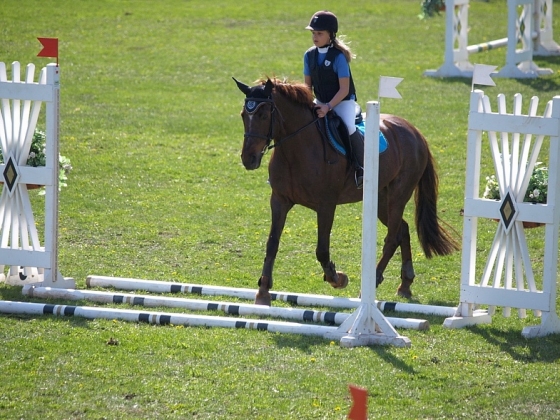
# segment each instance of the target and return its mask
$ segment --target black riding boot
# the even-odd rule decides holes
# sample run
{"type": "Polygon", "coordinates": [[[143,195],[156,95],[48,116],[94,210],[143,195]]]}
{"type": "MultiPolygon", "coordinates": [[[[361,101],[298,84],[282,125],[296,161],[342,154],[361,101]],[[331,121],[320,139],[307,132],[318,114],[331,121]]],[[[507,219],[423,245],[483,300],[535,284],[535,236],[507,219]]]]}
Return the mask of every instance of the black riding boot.
{"type": "Polygon", "coordinates": [[[349,138],[350,140],[355,169],[355,177],[357,188],[360,189],[363,187],[363,179],[364,171],[363,173],[364,151],[364,138],[360,131],[356,130],[349,138]]]}

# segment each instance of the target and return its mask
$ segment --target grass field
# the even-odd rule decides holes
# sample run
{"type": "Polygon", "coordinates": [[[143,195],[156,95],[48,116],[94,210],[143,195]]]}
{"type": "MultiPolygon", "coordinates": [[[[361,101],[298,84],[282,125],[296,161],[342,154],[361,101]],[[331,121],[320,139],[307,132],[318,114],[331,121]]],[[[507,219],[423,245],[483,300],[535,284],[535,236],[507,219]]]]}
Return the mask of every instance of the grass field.
{"type": "MultiPolygon", "coordinates": [[[[419,0],[377,1],[233,1],[4,0],[0,8],[0,61],[45,66],[50,60],[36,57],[41,47],[36,37],[59,37],[61,84],[61,153],[71,159],[74,168],[60,197],[60,271],[83,287],[89,274],[256,288],[270,222],[267,170],[246,171],[239,160],[244,131],[239,113],[244,99],[230,77],[249,83],[267,74],[302,81],[302,55],[312,42],[305,27],[314,11],[327,8],[339,15],[340,27],[358,57],[352,64],[360,105],[377,98],[379,75],[405,78],[399,87],[403,100],[382,100],[381,111],[405,116],[423,132],[438,163],[440,178],[439,216],[461,233],[470,80],[426,78],[422,74],[443,64],[445,17],[419,20],[419,0]]],[[[520,334],[522,327],[540,322],[531,315],[527,319],[494,317],[493,324],[460,330],[443,329],[443,318],[429,317],[430,331],[402,331],[413,342],[410,349],[386,347],[344,349],[325,339],[239,330],[191,328],[72,318],[1,315],[0,320],[0,419],[345,419],[351,406],[348,388],[350,382],[368,389],[369,418],[472,418],[499,419],[560,418],[560,392],[558,388],[560,336],[526,340],[520,334]]],[[[277,290],[356,297],[360,289],[361,203],[338,208],[332,235],[332,258],[350,277],[349,288],[336,292],[322,281],[322,272],[314,256],[316,232],[315,213],[296,207],[288,217],[275,269],[277,290]]],[[[416,275],[414,302],[454,306],[459,298],[461,253],[427,261],[413,236],[416,275]]],[[[541,97],[539,109],[560,90],[560,58],[535,58],[539,66],[553,68],[554,75],[528,80],[496,79],[497,86],[484,89],[491,99],[504,92],[510,105],[515,93],[523,94],[525,108],[531,95],[541,97]]],[[[471,1],[469,43],[506,37],[506,1],[471,1]]],[[[401,270],[395,257],[376,296],[381,300],[393,300],[401,270]]],[[[503,66],[505,49],[478,54],[473,62],[503,66]]],[[[0,284],[0,300],[25,300],[19,288],[0,284]]],[[[487,253],[495,230],[489,221],[487,233],[481,233],[480,255],[487,253]]],[[[528,231],[538,265],[542,231],[528,231]]],[[[42,215],[41,197],[33,197],[37,220],[42,215]]],[[[560,33],[560,5],[555,1],[556,34],[560,33]]],[[[378,250],[385,229],[379,227],[378,250]]],[[[412,222],[412,203],[405,216],[412,222]]]]}

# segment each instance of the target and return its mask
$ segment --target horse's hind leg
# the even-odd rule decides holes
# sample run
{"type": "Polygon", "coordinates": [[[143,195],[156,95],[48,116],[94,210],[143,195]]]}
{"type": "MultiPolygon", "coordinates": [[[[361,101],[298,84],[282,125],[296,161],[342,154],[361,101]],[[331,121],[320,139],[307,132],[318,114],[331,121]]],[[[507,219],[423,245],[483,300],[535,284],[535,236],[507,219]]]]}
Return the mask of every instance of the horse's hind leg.
{"type": "Polygon", "coordinates": [[[267,305],[271,306],[271,296],[269,292],[273,285],[273,279],[272,275],[274,264],[278,250],[281,235],[285,225],[287,214],[294,204],[284,202],[277,197],[273,193],[270,200],[272,215],[272,221],[269,235],[266,247],[266,253],[261,276],[258,282],[259,287],[255,299],[255,304],[267,305]]]}
{"type": "Polygon", "coordinates": [[[378,217],[387,228],[387,234],[385,238],[382,254],[382,256],[377,265],[376,272],[376,279],[377,287],[383,280],[383,274],[390,260],[393,256],[397,248],[401,247],[401,284],[397,290],[398,295],[408,298],[413,297],[410,288],[415,276],[412,261],[409,228],[408,224],[402,217],[406,203],[397,205],[395,202],[391,207],[391,211],[388,211],[388,203],[386,195],[380,195],[379,200],[378,217]]]}
{"type": "Polygon", "coordinates": [[[397,290],[397,294],[408,299],[412,298],[412,293],[410,289],[411,286],[415,277],[415,274],[412,261],[412,256],[408,223],[403,219],[401,223],[400,243],[401,253],[401,283],[397,290]]]}
{"type": "Polygon", "coordinates": [[[316,257],[323,269],[324,275],[324,281],[328,282],[333,288],[345,288],[348,283],[348,277],[344,272],[336,271],[335,264],[330,259],[330,238],[336,206],[329,206],[325,205],[317,212],[318,230],[318,239],[316,251],[316,257]]]}

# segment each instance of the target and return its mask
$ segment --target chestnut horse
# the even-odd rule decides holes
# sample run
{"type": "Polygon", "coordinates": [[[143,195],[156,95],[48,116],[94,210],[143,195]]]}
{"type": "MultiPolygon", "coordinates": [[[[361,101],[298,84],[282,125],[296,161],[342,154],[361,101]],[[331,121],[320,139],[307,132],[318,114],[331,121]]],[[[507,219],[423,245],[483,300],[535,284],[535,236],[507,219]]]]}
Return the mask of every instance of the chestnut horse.
{"type": "MultiPolygon", "coordinates": [[[[245,104],[241,113],[245,131],[241,159],[247,171],[259,168],[264,152],[274,148],[269,164],[269,180],[272,191],[270,200],[272,222],[266,248],[266,253],[255,304],[271,305],[272,272],[287,214],[294,205],[299,204],[317,212],[318,234],[316,257],[324,271],[324,278],[333,288],[345,288],[348,282],[347,275],[336,270],[330,258],[330,237],[336,205],[362,201],[362,190],[356,188],[353,167],[346,158],[336,152],[324,139],[317,123],[311,90],[304,84],[287,83],[276,79],[261,80],[258,85],[250,87],[234,79],[238,87],[245,95],[245,104]]],[[[381,114],[380,127],[388,143],[388,148],[379,156],[378,218],[387,228],[382,254],[376,268],[376,287],[383,281],[383,273],[397,248],[401,247],[401,283],[397,290],[398,295],[408,298],[412,296],[410,288],[415,276],[412,261],[409,227],[403,216],[406,204],[415,192],[417,234],[425,256],[430,259],[433,255],[446,255],[458,249],[456,243],[440,224],[437,212],[438,177],[435,171],[433,158],[423,135],[409,122],[397,116],[381,114]]]]}

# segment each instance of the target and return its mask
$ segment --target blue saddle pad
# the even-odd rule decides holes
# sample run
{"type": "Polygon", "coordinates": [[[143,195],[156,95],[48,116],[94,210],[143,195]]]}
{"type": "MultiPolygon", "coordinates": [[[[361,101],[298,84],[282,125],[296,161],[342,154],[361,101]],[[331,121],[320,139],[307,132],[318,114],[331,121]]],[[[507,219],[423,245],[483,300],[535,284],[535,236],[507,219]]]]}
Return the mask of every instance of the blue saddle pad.
{"type": "MultiPolygon", "coordinates": [[[[346,157],[347,153],[346,148],[341,144],[339,143],[335,137],[331,135],[330,131],[327,124],[327,132],[330,144],[341,154],[346,157]]],[[[387,140],[381,130],[379,132],[379,153],[382,153],[387,150],[388,146],[387,140]]],[[[365,138],[365,121],[361,121],[360,123],[356,124],[356,129],[360,131],[365,138]]]]}
{"type": "MultiPolygon", "coordinates": [[[[381,153],[387,150],[388,146],[387,140],[386,139],[382,131],[380,129],[379,132],[379,153],[381,153]]],[[[356,129],[360,131],[365,138],[365,121],[363,121],[358,124],[356,124],[356,129]]]]}

